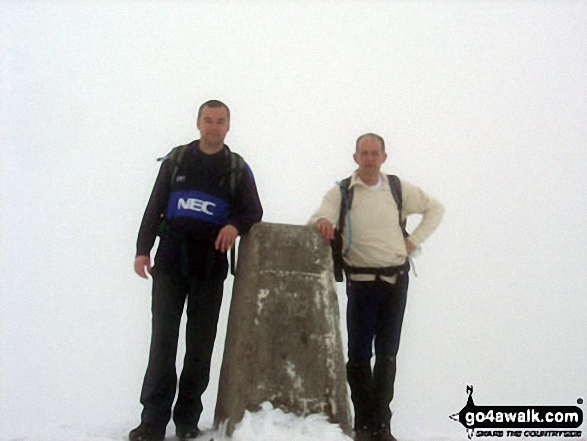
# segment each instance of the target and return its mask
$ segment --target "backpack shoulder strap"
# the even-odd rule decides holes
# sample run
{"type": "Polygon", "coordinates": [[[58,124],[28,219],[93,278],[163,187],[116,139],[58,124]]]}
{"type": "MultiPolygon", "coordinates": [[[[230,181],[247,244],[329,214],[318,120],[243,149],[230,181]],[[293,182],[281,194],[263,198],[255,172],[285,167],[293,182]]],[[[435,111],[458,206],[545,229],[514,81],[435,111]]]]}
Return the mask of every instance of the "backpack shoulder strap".
{"type": "Polygon", "coordinates": [[[354,192],[352,188],[350,188],[351,177],[349,177],[340,181],[339,186],[341,193],[341,201],[339,213],[339,217],[337,227],[338,231],[342,234],[346,221],[346,216],[351,207],[353,198],[354,192]]]}
{"type": "MultiPolygon", "coordinates": [[[[231,151],[230,154],[230,164],[229,175],[230,195],[232,199],[236,191],[236,187],[241,175],[240,172],[244,167],[245,163],[244,159],[238,154],[231,151]]],[[[157,161],[161,161],[170,160],[172,163],[172,170],[170,183],[173,184],[180,165],[187,150],[188,145],[181,145],[174,148],[166,155],[157,159],[157,161]]]]}
{"type": "MultiPolygon", "coordinates": [[[[229,188],[231,201],[235,199],[236,189],[237,185],[240,180],[242,175],[242,171],[245,167],[245,162],[243,158],[238,154],[231,151],[230,154],[229,182],[229,188]]],[[[236,248],[237,247],[233,246],[230,251],[230,271],[233,276],[235,275],[236,267],[236,248]]]]}
{"type": "Polygon", "coordinates": [[[174,148],[166,155],[162,157],[157,158],[157,161],[160,162],[164,161],[168,159],[173,160],[171,161],[180,163],[186,150],[187,145],[181,145],[174,148]]]}
{"type": "Polygon", "coordinates": [[[406,230],[406,220],[402,216],[402,210],[403,206],[401,181],[398,176],[394,175],[387,175],[391,193],[398,208],[399,223],[404,237],[408,237],[409,235],[406,230]]]}
{"type": "Polygon", "coordinates": [[[187,150],[187,145],[181,145],[174,148],[166,155],[157,159],[157,161],[161,161],[170,160],[172,163],[172,168],[171,172],[170,185],[173,185],[179,166],[187,150]]]}
{"type": "Polygon", "coordinates": [[[235,196],[237,184],[240,179],[242,174],[240,173],[245,166],[245,162],[243,158],[238,154],[231,151],[230,154],[230,164],[229,177],[230,195],[232,200],[235,196]]]}
{"type": "Polygon", "coordinates": [[[346,216],[350,207],[349,206],[352,199],[353,191],[349,188],[351,179],[350,177],[340,181],[338,184],[341,194],[341,201],[337,226],[335,232],[334,240],[330,242],[332,253],[334,276],[336,281],[339,282],[343,281],[343,269],[344,265],[343,256],[343,246],[342,233],[345,226],[346,216]]]}

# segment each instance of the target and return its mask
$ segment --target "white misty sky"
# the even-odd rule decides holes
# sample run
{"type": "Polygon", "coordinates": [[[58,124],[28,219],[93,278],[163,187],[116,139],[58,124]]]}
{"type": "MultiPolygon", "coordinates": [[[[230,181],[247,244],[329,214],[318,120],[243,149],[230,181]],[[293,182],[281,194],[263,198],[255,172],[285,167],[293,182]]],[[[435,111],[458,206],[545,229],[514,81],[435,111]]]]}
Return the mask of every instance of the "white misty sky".
{"type": "MultiPolygon", "coordinates": [[[[226,143],[246,158],[255,174],[268,222],[304,224],[330,186],[353,171],[352,154],[356,137],[370,130],[384,136],[390,153],[385,169],[421,187],[446,205],[446,219],[415,262],[419,278],[412,278],[401,348],[394,421],[399,435],[419,439],[462,435],[462,427],[447,418],[466,403],[465,385],[474,384],[477,404],[572,404],[587,394],[587,356],[583,347],[587,336],[586,216],[587,178],[587,4],[579,1],[436,2],[298,1],[145,2],[113,1],[76,2],[5,1],[0,4],[1,199],[0,332],[0,438],[30,437],[62,424],[87,427],[124,427],[139,420],[138,398],[148,354],[150,284],[131,273],[136,233],[159,166],[154,160],[175,146],[197,138],[194,120],[199,103],[215,97],[229,104],[233,117],[226,143]]],[[[212,419],[227,309],[225,302],[204,420],[212,419]]],[[[231,279],[226,281],[226,299],[230,298],[231,279]]]]}

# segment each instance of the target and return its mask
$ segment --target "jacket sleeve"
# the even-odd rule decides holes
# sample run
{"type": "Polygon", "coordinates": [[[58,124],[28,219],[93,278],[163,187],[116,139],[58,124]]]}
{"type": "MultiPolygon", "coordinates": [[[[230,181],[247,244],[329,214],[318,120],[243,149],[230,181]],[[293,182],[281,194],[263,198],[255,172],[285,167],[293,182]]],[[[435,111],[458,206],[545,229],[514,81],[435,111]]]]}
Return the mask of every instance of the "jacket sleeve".
{"type": "Polygon", "coordinates": [[[262,207],[252,171],[249,166],[245,162],[242,172],[241,178],[236,190],[232,208],[227,223],[234,226],[238,231],[240,235],[246,234],[252,226],[254,224],[261,221],[263,213],[262,207]]]}
{"type": "Polygon", "coordinates": [[[143,216],[138,235],[136,248],[136,255],[149,255],[156,239],[158,227],[164,215],[167,205],[170,189],[170,178],[171,169],[169,160],[165,160],[161,166],[150,197],[143,216]]]}
{"type": "Polygon", "coordinates": [[[423,190],[416,186],[407,182],[402,181],[403,218],[413,214],[421,214],[422,218],[419,224],[410,235],[410,240],[415,246],[419,246],[423,242],[436,230],[442,219],[444,212],[444,207],[440,202],[426,194],[423,190]]]}
{"type": "Polygon", "coordinates": [[[324,218],[331,222],[332,224],[337,225],[339,219],[341,199],[341,192],[340,187],[334,185],[324,196],[320,206],[316,212],[311,216],[308,222],[308,225],[314,225],[320,218],[324,218]]]}

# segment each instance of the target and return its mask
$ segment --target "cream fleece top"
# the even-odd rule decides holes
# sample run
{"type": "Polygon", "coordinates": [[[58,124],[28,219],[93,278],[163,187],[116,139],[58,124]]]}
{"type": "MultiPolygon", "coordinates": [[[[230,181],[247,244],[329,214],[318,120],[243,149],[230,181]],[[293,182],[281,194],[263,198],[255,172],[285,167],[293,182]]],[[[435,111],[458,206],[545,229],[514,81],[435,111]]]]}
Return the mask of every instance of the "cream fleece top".
{"type": "MultiPolygon", "coordinates": [[[[404,239],[398,220],[398,210],[390,189],[386,174],[380,173],[380,185],[370,187],[361,180],[355,171],[351,178],[350,188],[354,187],[354,194],[349,218],[345,222],[345,230],[342,234],[343,238],[343,250],[348,246],[348,232],[350,227],[352,236],[350,249],[344,261],[349,265],[359,267],[384,267],[401,265],[405,262],[407,255],[404,239]]],[[[417,186],[402,180],[402,217],[405,218],[412,214],[422,214],[422,220],[410,235],[409,239],[417,247],[427,239],[439,225],[445,209],[442,204],[425,193],[417,186]]],[[[311,217],[309,223],[314,225],[321,217],[336,225],[338,221],[341,201],[341,192],[339,187],[335,186],[326,193],[319,208],[311,217]]],[[[354,280],[374,280],[375,275],[364,275],[354,274],[350,277],[354,280]]],[[[382,278],[393,283],[393,278],[382,278]]]]}

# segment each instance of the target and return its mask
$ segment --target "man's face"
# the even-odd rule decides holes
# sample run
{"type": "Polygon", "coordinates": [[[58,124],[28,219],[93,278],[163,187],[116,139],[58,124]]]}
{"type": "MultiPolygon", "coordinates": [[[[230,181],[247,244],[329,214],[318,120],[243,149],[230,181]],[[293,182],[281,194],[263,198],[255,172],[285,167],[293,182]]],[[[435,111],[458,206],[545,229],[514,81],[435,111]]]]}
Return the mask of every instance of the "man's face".
{"type": "Polygon", "coordinates": [[[359,174],[366,173],[370,175],[379,173],[381,166],[385,161],[388,155],[382,151],[382,147],[380,143],[377,139],[368,136],[360,140],[357,152],[353,156],[354,160],[359,165],[359,174]]]}
{"type": "Polygon", "coordinates": [[[200,137],[201,141],[209,145],[223,145],[225,137],[229,129],[229,123],[227,111],[224,107],[204,107],[197,121],[197,127],[200,133],[200,137]]]}

